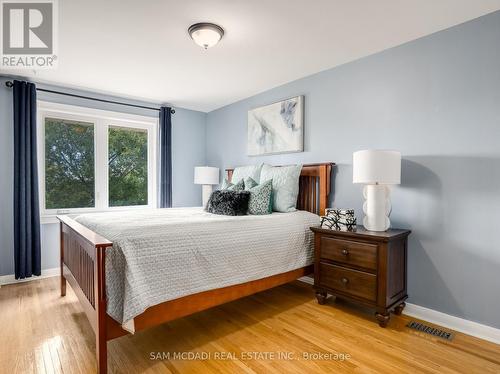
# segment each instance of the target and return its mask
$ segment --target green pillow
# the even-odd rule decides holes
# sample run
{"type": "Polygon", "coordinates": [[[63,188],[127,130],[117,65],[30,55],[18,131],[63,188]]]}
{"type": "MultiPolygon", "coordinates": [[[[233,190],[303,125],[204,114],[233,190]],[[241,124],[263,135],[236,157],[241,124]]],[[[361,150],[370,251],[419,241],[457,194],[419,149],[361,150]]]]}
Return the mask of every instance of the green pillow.
{"type": "Polygon", "coordinates": [[[227,180],[227,178],[224,178],[223,182],[220,187],[220,190],[225,190],[232,185],[233,185],[232,183],[227,180]]]}
{"type": "Polygon", "coordinates": [[[249,190],[254,187],[258,185],[258,184],[255,180],[250,177],[246,177],[248,178],[245,178],[244,183],[245,190],[249,190]]]}
{"type": "Polygon", "coordinates": [[[261,175],[261,182],[272,180],[272,207],[273,211],[284,212],[292,212],[296,210],[296,206],[299,190],[299,179],[302,167],[302,165],[294,165],[278,167],[273,167],[265,164],[262,168],[261,175]]]}
{"type": "MultiPolygon", "coordinates": [[[[247,187],[245,182],[245,190],[250,191],[250,196],[248,208],[248,213],[254,215],[259,215],[268,214],[272,213],[272,180],[269,180],[261,184],[257,185],[254,180],[247,182],[253,182],[256,184],[251,187],[247,187]]],[[[251,185],[251,183],[248,184],[251,185]]]]}
{"type": "Polygon", "coordinates": [[[223,190],[241,191],[244,190],[244,181],[242,180],[241,179],[238,183],[234,184],[230,182],[225,178],[224,179],[222,185],[220,189],[223,190]]]}
{"type": "Polygon", "coordinates": [[[249,177],[251,178],[258,183],[259,183],[262,166],[263,164],[261,163],[257,165],[252,165],[236,167],[233,172],[232,176],[232,180],[234,181],[242,179],[244,180],[249,177]]]}

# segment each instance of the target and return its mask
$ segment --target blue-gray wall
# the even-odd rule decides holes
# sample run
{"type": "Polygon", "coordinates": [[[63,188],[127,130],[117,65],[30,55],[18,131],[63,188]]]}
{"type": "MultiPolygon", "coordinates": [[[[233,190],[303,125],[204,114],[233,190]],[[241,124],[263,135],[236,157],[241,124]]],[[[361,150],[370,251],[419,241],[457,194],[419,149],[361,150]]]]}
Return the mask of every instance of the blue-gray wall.
{"type": "Polygon", "coordinates": [[[500,11],[492,14],[389,50],[290,83],[209,113],[207,117],[207,161],[209,165],[222,167],[242,165],[262,161],[273,164],[304,163],[331,161],[338,163],[335,176],[332,206],[356,208],[359,220],[362,214],[361,186],[352,184],[352,153],[357,150],[371,148],[400,150],[403,155],[402,185],[393,189],[393,210],[391,218],[394,226],[412,229],[409,251],[409,275],[408,279],[410,302],[450,314],[500,328],[500,246],[495,238],[500,230],[500,11]],[[305,95],[305,153],[259,157],[246,157],[247,109],[296,95],[305,95]]]}
{"type": "MultiPolygon", "coordinates": [[[[172,153],[173,173],[173,206],[196,206],[201,205],[201,187],[193,183],[194,166],[204,165],[206,152],[205,133],[206,113],[179,108],[175,108],[176,112],[172,117],[172,123],[173,149],[172,153]]],[[[13,150],[12,89],[6,88],[5,83],[8,77],[0,77],[0,189],[1,193],[0,206],[0,275],[14,274],[13,237],[13,150]]],[[[73,105],[82,105],[93,108],[105,110],[111,110],[148,116],[158,116],[158,112],[73,98],[71,97],[39,92],[38,98],[42,100],[73,105]]],[[[41,231],[42,239],[42,269],[50,269],[58,266],[58,259],[59,237],[57,224],[44,224],[41,231]]],[[[105,99],[116,100],[150,106],[156,106],[154,104],[101,95],[92,93],[39,84],[38,87],[53,89],[105,99]]]]}

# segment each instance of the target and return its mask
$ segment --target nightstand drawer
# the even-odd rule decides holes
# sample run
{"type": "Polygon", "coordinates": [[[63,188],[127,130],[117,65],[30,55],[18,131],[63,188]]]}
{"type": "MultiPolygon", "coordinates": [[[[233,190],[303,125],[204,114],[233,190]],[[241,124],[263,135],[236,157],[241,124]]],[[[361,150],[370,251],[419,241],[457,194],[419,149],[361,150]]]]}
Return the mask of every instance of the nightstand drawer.
{"type": "Polygon", "coordinates": [[[349,269],[343,267],[324,263],[320,263],[320,285],[338,291],[372,301],[376,301],[377,287],[376,276],[372,274],[360,271],[349,269]]]}
{"type": "Polygon", "coordinates": [[[360,242],[345,240],[335,239],[327,237],[321,237],[321,258],[331,260],[345,264],[364,268],[374,270],[377,268],[377,245],[369,244],[360,242]]]}

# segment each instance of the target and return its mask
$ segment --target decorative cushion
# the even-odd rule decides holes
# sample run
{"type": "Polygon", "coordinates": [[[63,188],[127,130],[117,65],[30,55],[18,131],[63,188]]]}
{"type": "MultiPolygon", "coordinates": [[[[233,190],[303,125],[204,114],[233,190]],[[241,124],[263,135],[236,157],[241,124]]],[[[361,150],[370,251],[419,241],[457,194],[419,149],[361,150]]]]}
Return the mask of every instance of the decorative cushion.
{"type": "Polygon", "coordinates": [[[274,167],[269,165],[263,165],[261,173],[261,181],[265,181],[272,180],[272,207],[273,211],[282,212],[292,212],[296,210],[296,206],[299,190],[299,179],[302,167],[302,165],[294,165],[278,167],[274,167]]]}
{"type": "Polygon", "coordinates": [[[248,188],[245,182],[245,190],[250,191],[249,210],[248,209],[249,214],[256,215],[268,214],[272,213],[272,180],[269,180],[259,185],[255,184],[252,188],[248,188]]]}
{"type": "Polygon", "coordinates": [[[234,184],[230,182],[225,178],[224,179],[221,188],[221,190],[240,191],[243,191],[245,186],[244,183],[243,179],[238,182],[239,183],[234,184]]]}
{"type": "Polygon", "coordinates": [[[248,210],[250,195],[250,191],[241,191],[219,190],[212,193],[207,204],[206,210],[210,213],[222,215],[236,216],[239,215],[246,215],[248,210]]]}
{"type": "Polygon", "coordinates": [[[249,177],[251,178],[258,183],[260,182],[260,177],[261,171],[263,164],[261,163],[262,164],[236,167],[233,172],[232,177],[232,181],[238,181],[242,179],[244,180],[245,179],[249,177]]]}
{"type": "Polygon", "coordinates": [[[225,190],[230,186],[233,184],[227,180],[229,179],[225,178],[224,178],[222,183],[220,187],[220,190],[225,190]]]}

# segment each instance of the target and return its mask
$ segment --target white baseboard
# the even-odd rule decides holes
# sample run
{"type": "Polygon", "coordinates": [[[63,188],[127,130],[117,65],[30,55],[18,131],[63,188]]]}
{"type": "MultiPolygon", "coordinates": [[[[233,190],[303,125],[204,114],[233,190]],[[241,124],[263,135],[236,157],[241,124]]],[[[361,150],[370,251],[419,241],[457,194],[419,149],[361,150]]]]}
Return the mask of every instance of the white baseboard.
{"type": "Polygon", "coordinates": [[[402,314],[413,317],[463,333],[498,344],[500,344],[500,329],[492,327],[468,320],[450,315],[434,310],[410,303],[406,303],[406,306],[402,314]]]}
{"type": "MultiPolygon", "coordinates": [[[[498,344],[500,344],[500,329],[492,327],[468,320],[450,315],[414,304],[406,303],[406,306],[402,314],[413,317],[459,332],[498,344]]],[[[303,277],[298,280],[310,284],[314,283],[313,279],[309,277],[303,277]]]]}
{"type": "Polygon", "coordinates": [[[0,276],[0,286],[17,283],[26,282],[32,281],[45,278],[52,277],[60,275],[60,268],[58,267],[59,268],[54,268],[43,270],[42,271],[40,276],[33,276],[28,278],[20,279],[15,279],[15,274],[0,276]]]}

